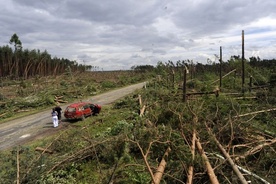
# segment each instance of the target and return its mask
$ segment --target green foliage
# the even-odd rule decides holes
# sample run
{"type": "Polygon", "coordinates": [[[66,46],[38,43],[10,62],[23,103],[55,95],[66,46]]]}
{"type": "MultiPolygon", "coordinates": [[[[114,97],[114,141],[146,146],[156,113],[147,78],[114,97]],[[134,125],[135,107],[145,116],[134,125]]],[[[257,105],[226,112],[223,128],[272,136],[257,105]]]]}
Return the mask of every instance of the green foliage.
{"type": "MultiPolygon", "coordinates": [[[[221,183],[230,183],[235,176],[226,162],[218,159],[213,153],[219,153],[220,151],[211,135],[207,132],[206,125],[214,133],[216,137],[232,156],[242,155],[249,150],[249,146],[258,146],[261,140],[272,136],[265,130],[275,131],[275,112],[268,112],[250,116],[237,116],[262,109],[272,108],[274,103],[271,98],[275,97],[274,88],[269,91],[262,90],[242,93],[242,96],[230,96],[226,92],[235,92],[239,95],[241,80],[238,76],[235,82],[232,81],[233,75],[223,78],[223,90],[217,98],[214,94],[206,94],[202,96],[193,96],[183,103],[181,91],[169,88],[170,84],[165,84],[164,80],[156,81],[148,83],[147,88],[141,90],[134,94],[121,99],[109,106],[105,106],[100,115],[75,123],[68,123],[68,127],[57,139],[57,135],[50,137],[35,145],[43,146],[52,145],[48,148],[55,152],[51,155],[47,155],[30,165],[26,165],[28,161],[22,162],[22,173],[31,168],[30,172],[24,181],[30,183],[38,179],[40,183],[151,183],[151,178],[142,155],[148,153],[146,160],[151,168],[156,168],[168,147],[172,150],[168,155],[165,173],[162,178],[162,183],[176,183],[180,181],[185,182],[187,178],[187,171],[189,166],[194,165],[194,183],[206,183],[209,179],[205,167],[204,160],[197,149],[193,160],[191,150],[192,133],[195,129],[196,135],[216,172],[218,178],[221,183]],[[144,116],[139,116],[138,95],[141,95],[143,103],[147,106],[144,116]],[[246,99],[241,97],[253,97],[257,94],[258,100],[251,98],[246,99]],[[51,172],[47,172],[54,168],[51,172]]],[[[274,155],[275,145],[271,145],[244,159],[240,159],[238,164],[245,166],[252,171],[265,175],[267,180],[272,181],[276,180],[273,175],[275,162],[274,155]]],[[[205,70],[202,75],[198,74],[198,78],[189,81],[187,91],[212,92],[218,83],[211,83],[218,79],[218,75],[205,70]]],[[[0,178],[0,182],[11,183],[11,178],[16,178],[16,160],[15,153],[4,155],[1,161],[0,172],[4,176],[0,178]],[[13,169],[6,171],[9,166],[13,169]]],[[[114,87],[128,83],[115,81],[109,84],[110,80],[102,80],[99,85],[93,85],[89,82],[79,82],[83,88],[71,90],[74,96],[82,91],[84,95],[94,90],[90,89],[94,86],[96,90],[114,87]]],[[[46,98],[52,98],[55,94],[65,95],[70,83],[61,86],[67,89],[46,93],[46,98]]],[[[35,154],[23,155],[29,151],[23,151],[21,157],[27,160],[35,160],[39,156],[35,154]]],[[[160,73],[169,71],[167,66],[159,63],[160,73]]],[[[2,105],[11,107],[19,102],[15,102],[2,105]]],[[[92,82],[97,81],[95,72],[92,82]]],[[[234,65],[239,65],[240,61],[234,61],[234,65]]],[[[33,98],[37,103],[41,98],[33,98]]],[[[21,102],[23,108],[27,100],[21,102]]],[[[249,178],[256,184],[256,179],[249,178]]],[[[53,103],[50,99],[48,103],[53,103]]],[[[174,66],[170,63],[169,67],[174,66]]]]}
{"type": "Polygon", "coordinates": [[[134,100],[138,101],[138,97],[135,95],[131,96],[127,96],[124,98],[115,102],[113,106],[114,109],[120,109],[127,108],[136,109],[134,110],[138,112],[138,109],[135,108],[138,108],[136,102],[135,104],[134,100]]]}
{"type": "Polygon", "coordinates": [[[96,87],[92,85],[89,84],[86,89],[87,89],[87,92],[92,93],[97,91],[96,87]]]}
{"type": "Polygon", "coordinates": [[[133,183],[134,184],[146,184],[150,183],[151,179],[150,175],[146,172],[140,171],[136,171],[135,169],[131,169],[131,168],[123,172],[124,175],[124,177],[120,182],[120,183],[125,184],[133,183]]]}
{"type": "Polygon", "coordinates": [[[140,65],[136,66],[132,66],[131,69],[137,72],[150,72],[154,70],[154,66],[150,65],[140,65]]]}
{"type": "Polygon", "coordinates": [[[68,85],[69,85],[67,81],[63,80],[60,82],[60,85],[64,87],[68,87],[68,85]]]}
{"type": "Polygon", "coordinates": [[[42,176],[42,178],[36,181],[36,183],[41,184],[55,183],[64,184],[68,184],[77,183],[77,181],[75,177],[73,175],[78,171],[74,168],[75,171],[73,171],[59,170],[46,175],[47,176],[42,176]]]}
{"type": "Polygon", "coordinates": [[[120,135],[118,134],[123,134],[127,135],[128,132],[133,128],[133,124],[129,123],[128,123],[124,120],[120,121],[118,121],[112,128],[110,131],[110,135],[113,136],[120,135]]]}
{"type": "Polygon", "coordinates": [[[112,88],[116,87],[116,84],[114,82],[110,81],[103,81],[101,84],[102,88],[105,88],[103,89],[108,88],[112,88]]]}
{"type": "Polygon", "coordinates": [[[276,88],[276,73],[272,73],[269,79],[269,82],[271,86],[269,87],[272,88],[276,88]]]}

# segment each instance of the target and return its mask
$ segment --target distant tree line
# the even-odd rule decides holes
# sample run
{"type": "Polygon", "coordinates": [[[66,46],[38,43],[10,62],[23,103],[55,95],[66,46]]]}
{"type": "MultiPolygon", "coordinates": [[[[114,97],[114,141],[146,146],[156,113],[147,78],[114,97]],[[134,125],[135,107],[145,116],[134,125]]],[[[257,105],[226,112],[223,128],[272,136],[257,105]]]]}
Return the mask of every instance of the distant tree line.
{"type": "Polygon", "coordinates": [[[131,69],[132,70],[139,72],[149,72],[154,70],[154,66],[150,65],[138,65],[136,66],[132,66],[131,69]]]}
{"type": "Polygon", "coordinates": [[[74,72],[78,71],[82,72],[88,70],[90,71],[92,69],[92,65],[85,65],[79,64],[75,61],[71,61],[67,59],[62,58],[62,59],[56,57],[52,58],[50,54],[45,50],[44,52],[40,52],[40,50],[35,50],[22,49],[22,44],[19,38],[16,33],[11,37],[10,42],[14,47],[14,50],[8,45],[0,47],[0,77],[7,77],[13,79],[17,79],[21,78],[26,79],[31,77],[40,76],[60,75],[66,72],[74,72]]]}
{"type": "MultiPolygon", "coordinates": [[[[163,63],[165,62],[160,61],[158,62],[156,67],[155,67],[151,65],[140,65],[131,67],[132,70],[137,71],[143,71],[143,72],[155,70],[155,71],[167,69],[166,70],[172,71],[172,69],[176,71],[183,70],[185,65],[190,72],[195,72],[199,73],[212,72],[218,71],[221,63],[221,68],[223,72],[228,72],[234,69],[238,69],[241,67],[240,62],[241,64],[241,59],[240,55],[236,56],[235,55],[230,57],[230,59],[225,62],[223,60],[220,64],[220,62],[210,62],[212,61],[207,62],[207,64],[200,63],[196,63],[192,60],[184,60],[180,61],[180,60],[176,61],[175,63],[169,60],[170,61],[163,63]]],[[[276,71],[276,59],[266,59],[262,60],[258,57],[250,57],[250,59],[245,61],[247,65],[253,68],[265,69],[269,69],[270,71],[275,73],[276,71]]]]}

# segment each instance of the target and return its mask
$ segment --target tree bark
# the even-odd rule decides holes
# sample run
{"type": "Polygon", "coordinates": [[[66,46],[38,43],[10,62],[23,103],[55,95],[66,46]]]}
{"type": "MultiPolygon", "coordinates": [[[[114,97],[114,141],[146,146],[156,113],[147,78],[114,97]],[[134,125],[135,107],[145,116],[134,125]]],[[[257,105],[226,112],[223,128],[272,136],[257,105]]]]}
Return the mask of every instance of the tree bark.
{"type": "Polygon", "coordinates": [[[35,151],[39,151],[52,154],[53,152],[54,151],[44,148],[40,147],[36,147],[35,150],[35,151]]]}
{"type": "Polygon", "coordinates": [[[143,116],[146,106],[144,105],[140,110],[140,116],[143,116]]]}
{"type": "MultiPolygon", "coordinates": [[[[192,162],[194,162],[195,153],[195,149],[196,135],[195,130],[193,130],[192,144],[191,148],[192,158],[192,162]]],[[[188,170],[188,174],[186,184],[192,184],[193,176],[193,168],[194,170],[193,164],[189,166],[188,170]]]]}
{"type": "Polygon", "coordinates": [[[209,128],[207,128],[209,133],[214,139],[217,145],[220,149],[223,154],[226,158],[226,159],[239,179],[240,180],[242,184],[248,184],[248,183],[242,174],[239,170],[237,166],[233,161],[230,156],[219,142],[216,138],[214,134],[211,132],[209,128]]]}
{"type": "Polygon", "coordinates": [[[161,180],[166,166],[168,155],[171,150],[170,147],[168,147],[159,165],[155,174],[154,175],[154,180],[153,184],[159,184],[161,180]]]}
{"type": "MultiPolygon", "coordinates": [[[[235,69],[231,71],[226,74],[221,78],[223,78],[227,76],[236,71],[236,69],[235,69]]],[[[219,79],[218,79],[214,81],[210,84],[216,83],[217,82],[221,80],[219,79]]]]}
{"type": "Polygon", "coordinates": [[[196,144],[199,151],[205,163],[207,171],[211,184],[219,184],[219,181],[218,181],[213,169],[208,159],[208,158],[205,153],[201,145],[201,144],[197,138],[196,140],[196,144]]]}
{"type": "Polygon", "coordinates": [[[250,115],[253,115],[265,112],[274,111],[276,111],[276,108],[271,108],[273,109],[270,109],[258,111],[253,112],[239,115],[232,117],[235,118],[242,117],[250,115]]]}

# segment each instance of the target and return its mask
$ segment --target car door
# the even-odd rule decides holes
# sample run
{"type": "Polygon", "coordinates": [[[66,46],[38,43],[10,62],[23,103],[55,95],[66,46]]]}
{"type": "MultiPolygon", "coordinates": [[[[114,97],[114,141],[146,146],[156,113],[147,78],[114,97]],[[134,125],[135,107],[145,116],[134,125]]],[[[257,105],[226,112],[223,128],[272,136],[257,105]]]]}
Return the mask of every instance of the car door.
{"type": "Polygon", "coordinates": [[[91,114],[91,110],[89,104],[85,104],[83,107],[84,110],[83,111],[85,116],[90,116],[91,114]]]}

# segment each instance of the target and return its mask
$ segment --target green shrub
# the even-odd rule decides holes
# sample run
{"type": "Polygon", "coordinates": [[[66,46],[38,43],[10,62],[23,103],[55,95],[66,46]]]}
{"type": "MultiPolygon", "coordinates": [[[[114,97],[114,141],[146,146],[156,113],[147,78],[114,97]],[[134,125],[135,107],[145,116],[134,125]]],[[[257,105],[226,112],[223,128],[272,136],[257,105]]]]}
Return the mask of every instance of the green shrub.
{"type": "Polygon", "coordinates": [[[97,89],[92,85],[88,85],[86,89],[88,91],[86,92],[92,93],[97,91],[97,89]]]}
{"type": "Polygon", "coordinates": [[[101,84],[102,88],[115,88],[116,86],[117,85],[113,82],[109,81],[103,81],[101,84]]]}

